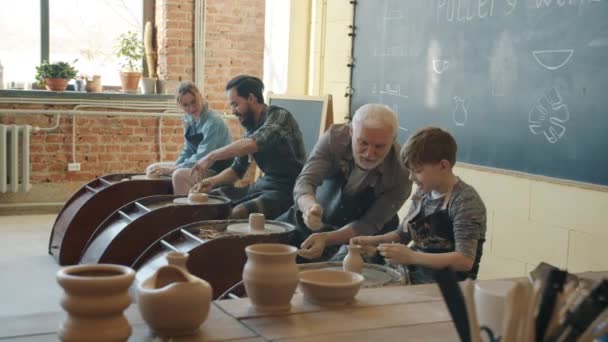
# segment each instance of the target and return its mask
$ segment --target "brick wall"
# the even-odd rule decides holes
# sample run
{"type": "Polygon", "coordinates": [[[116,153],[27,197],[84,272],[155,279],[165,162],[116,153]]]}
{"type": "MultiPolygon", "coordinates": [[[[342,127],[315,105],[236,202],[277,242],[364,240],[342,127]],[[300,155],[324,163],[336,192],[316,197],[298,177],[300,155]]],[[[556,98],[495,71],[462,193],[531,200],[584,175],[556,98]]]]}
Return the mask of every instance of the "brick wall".
{"type": "MultiPolygon", "coordinates": [[[[224,90],[228,80],[239,74],[249,74],[262,78],[263,72],[265,0],[205,0],[205,7],[204,86],[203,93],[212,108],[222,112],[230,112],[224,90]]],[[[194,0],[157,0],[155,13],[158,45],[158,71],[160,78],[168,80],[168,88],[172,91],[180,80],[192,80],[194,69],[194,0]]]]}
{"type": "MultiPolygon", "coordinates": [[[[51,132],[32,132],[30,143],[31,180],[33,184],[40,183],[75,181],[85,182],[104,174],[127,172],[142,172],[149,163],[159,160],[158,128],[159,118],[151,117],[81,116],[76,118],[76,162],[81,163],[81,172],[67,172],[67,164],[72,162],[72,135],[73,117],[61,116],[58,129],[51,132]]],[[[181,120],[177,118],[163,118],[162,137],[165,161],[175,160],[183,142],[183,132],[181,120]]],[[[21,115],[17,116],[0,116],[0,124],[26,124],[42,127],[52,127],[56,121],[56,116],[38,115],[21,115]]],[[[59,109],[56,105],[53,109],[59,109]]]]}
{"type": "Polygon", "coordinates": [[[224,90],[228,80],[239,74],[248,74],[263,78],[264,30],[265,0],[206,0],[205,36],[204,77],[204,91],[211,107],[217,110],[228,112],[230,111],[224,90]]]}

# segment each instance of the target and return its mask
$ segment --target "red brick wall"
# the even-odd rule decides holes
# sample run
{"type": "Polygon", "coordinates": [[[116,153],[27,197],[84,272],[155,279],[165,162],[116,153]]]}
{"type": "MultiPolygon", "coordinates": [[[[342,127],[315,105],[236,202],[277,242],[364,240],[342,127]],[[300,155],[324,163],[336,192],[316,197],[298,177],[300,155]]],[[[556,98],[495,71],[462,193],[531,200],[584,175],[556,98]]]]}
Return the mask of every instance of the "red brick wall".
{"type": "MultiPolygon", "coordinates": [[[[158,129],[159,118],[151,117],[121,117],[81,116],[76,118],[76,160],[81,166],[81,172],[67,172],[67,164],[72,162],[72,131],[73,117],[61,116],[58,130],[50,132],[32,132],[30,141],[31,182],[35,183],[75,181],[88,181],[103,174],[127,172],[142,172],[149,163],[159,160],[158,129]]],[[[162,137],[165,161],[175,160],[183,142],[183,132],[181,118],[163,118],[162,137]]],[[[22,115],[18,116],[0,116],[0,124],[28,124],[33,126],[50,127],[55,124],[56,117],[43,115],[22,115]]]]}
{"type": "Polygon", "coordinates": [[[224,91],[227,81],[239,74],[248,74],[263,78],[264,30],[265,6],[265,0],[206,0],[205,36],[204,79],[204,91],[211,107],[221,111],[230,112],[224,91]]]}

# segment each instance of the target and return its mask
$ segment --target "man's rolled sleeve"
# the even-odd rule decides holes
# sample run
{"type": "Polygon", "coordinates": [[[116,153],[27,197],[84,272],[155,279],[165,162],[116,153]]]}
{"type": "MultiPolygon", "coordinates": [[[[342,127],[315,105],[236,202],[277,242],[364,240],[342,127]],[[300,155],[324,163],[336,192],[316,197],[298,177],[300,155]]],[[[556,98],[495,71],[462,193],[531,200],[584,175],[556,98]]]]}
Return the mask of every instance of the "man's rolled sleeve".
{"type": "Polygon", "coordinates": [[[315,195],[317,188],[330,173],[333,167],[334,158],[331,152],[330,139],[331,129],[330,127],[319,139],[315,145],[309,157],[296,181],[293,193],[296,206],[300,197],[306,194],[315,195]]]}

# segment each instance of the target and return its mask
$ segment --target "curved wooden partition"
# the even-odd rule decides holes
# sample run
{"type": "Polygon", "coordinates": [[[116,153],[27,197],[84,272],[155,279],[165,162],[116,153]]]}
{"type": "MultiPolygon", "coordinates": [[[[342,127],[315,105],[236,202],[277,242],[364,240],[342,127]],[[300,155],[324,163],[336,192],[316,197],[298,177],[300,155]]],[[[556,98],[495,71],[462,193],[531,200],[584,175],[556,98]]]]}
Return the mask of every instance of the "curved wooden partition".
{"type": "Polygon", "coordinates": [[[97,178],[83,186],[68,200],[58,215],[53,227],[49,241],[49,254],[53,255],[60,265],[68,265],[77,264],[87,242],[96,229],[109,215],[122,206],[139,198],[153,195],[166,194],[173,194],[171,178],[161,179],[146,179],[144,175],[138,174],[123,174],[110,174],[97,178]]]}
{"type": "Polygon", "coordinates": [[[208,202],[200,204],[189,204],[185,196],[165,195],[157,195],[138,199],[122,207],[109,216],[97,229],[90,239],[80,259],[80,263],[103,263],[118,264],[128,266],[132,265],[143,251],[156,241],[177,228],[193,222],[208,220],[226,219],[231,214],[231,203],[228,198],[216,196],[209,196],[208,202]],[[175,199],[186,200],[184,204],[173,203],[175,199]]]}
{"type": "Polygon", "coordinates": [[[189,253],[187,268],[191,273],[209,282],[213,288],[214,299],[218,298],[228,289],[242,279],[242,271],[247,259],[245,252],[245,246],[260,243],[289,243],[294,230],[293,226],[284,222],[267,221],[267,223],[284,227],[284,232],[268,234],[233,234],[211,238],[204,236],[203,231],[214,230],[218,232],[225,232],[229,224],[246,222],[246,220],[226,220],[224,221],[210,221],[193,223],[174,230],[164,236],[146,249],[131,266],[138,271],[136,276],[138,281],[142,281],[153,274],[160,267],[167,264],[165,254],[172,251],[189,253]]]}

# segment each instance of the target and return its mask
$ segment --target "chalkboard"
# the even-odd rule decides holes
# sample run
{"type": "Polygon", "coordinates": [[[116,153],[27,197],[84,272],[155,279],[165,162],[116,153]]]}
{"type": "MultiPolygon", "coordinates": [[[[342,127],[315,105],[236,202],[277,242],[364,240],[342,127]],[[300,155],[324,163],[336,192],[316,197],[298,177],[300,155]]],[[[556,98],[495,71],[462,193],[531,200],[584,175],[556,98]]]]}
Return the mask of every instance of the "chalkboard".
{"type": "Polygon", "coordinates": [[[273,95],[269,95],[269,104],[285,108],[294,116],[302,133],[305,147],[308,156],[309,155],[320,136],[331,123],[331,96],[322,97],[312,96],[305,96],[295,97],[283,95],[273,95]]]}
{"type": "Polygon", "coordinates": [[[442,127],[454,135],[459,146],[457,160],[467,163],[601,185],[608,185],[608,0],[356,0],[352,81],[351,114],[363,104],[373,102],[386,104],[398,112],[401,127],[399,138],[402,143],[417,129],[429,125],[442,127]]]}

